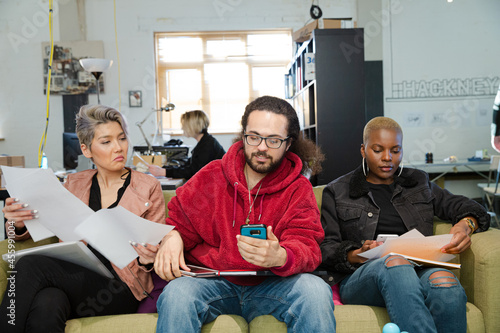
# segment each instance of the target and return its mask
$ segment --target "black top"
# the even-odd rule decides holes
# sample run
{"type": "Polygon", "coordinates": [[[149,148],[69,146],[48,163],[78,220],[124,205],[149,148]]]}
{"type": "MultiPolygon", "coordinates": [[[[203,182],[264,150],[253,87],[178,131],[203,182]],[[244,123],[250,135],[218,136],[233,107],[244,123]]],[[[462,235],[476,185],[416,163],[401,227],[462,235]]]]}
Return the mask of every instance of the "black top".
{"type": "Polygon", "coordinates": [[[210,162],[217,159],[221,159],[225,153],[225,151],[218,141],[204,130],[204,135],[192,151],[192,155],[185,166],[180,167],[164,166],[166,170],[166,176],[168,177],[189,179],[190,178],[203,167],[210,162]]]}
{"type": "MultiPolygon", "coordinates": [[[[102,209],[101,200],[101,196],[99,184],[97,178],[97,172],[93,177],[90,191],[89,202],[89,206],[92,210],[97,211],[102,209]]],[[[88,243],[88,247],[108,269],[115,277],[115,278],[119,279],[118,275],[115,272],[109,260],[105,257],[88,243]]],[[[123,195],[131,180],[131,173],[132,172],[128,171],[127,177],[122,187],[118,190],[117,195],[117,200],[107,208],[113,208],[117,206],[123,195]]]]}
{"type": "Polygon", "coordinates": [[[394,234],[401,235],[408,231],[401,217],[392,204],[392,198],[394,190],[394,184],[387,185],[385,184],[376,184],[368,183],[369,188],[377,205],[380,209],[380,213],[378,223],[376,229],[375,237],[380,234],[394,234]]]}

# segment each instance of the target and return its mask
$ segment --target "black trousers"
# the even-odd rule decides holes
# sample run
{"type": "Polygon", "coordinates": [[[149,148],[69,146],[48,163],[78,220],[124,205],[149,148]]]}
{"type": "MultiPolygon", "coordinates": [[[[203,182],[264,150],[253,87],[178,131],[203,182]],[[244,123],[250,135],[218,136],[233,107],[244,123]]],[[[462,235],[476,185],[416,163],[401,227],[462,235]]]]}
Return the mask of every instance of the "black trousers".
{"type": "Polygon", "coordinates": [[[67,319],[84,317],[132,313],[136,313],[138,302],[126,284],[120,280],[107,278],[80,266],[68,262],[39,255],[29,255],[18,260],[15,270],[8,279],[7,289],[0,308],[0,332],[64,332],[67,319]]]}

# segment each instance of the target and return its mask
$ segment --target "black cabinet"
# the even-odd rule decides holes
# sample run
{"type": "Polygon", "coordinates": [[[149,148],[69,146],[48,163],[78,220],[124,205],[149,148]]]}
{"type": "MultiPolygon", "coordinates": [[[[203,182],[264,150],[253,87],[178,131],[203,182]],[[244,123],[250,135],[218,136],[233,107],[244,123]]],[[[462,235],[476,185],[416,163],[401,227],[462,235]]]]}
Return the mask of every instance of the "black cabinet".
{"type": "Polygon", "coordinates": [[[301,45],[289,66],[285,86],[287,96],[298,113],[305,136],[313,140],[322,150],[325,155],[326,159],[323,163],[323,172],[311,179],[312,185],[319,185],[326,184],[340,176],[356,168],[361,163],[360,148],[362,141],[362,132],[366,122],[365,109],[364,49],[363,38],[363,29],[334,29],[314,30],[312,39],[301,45]]]}

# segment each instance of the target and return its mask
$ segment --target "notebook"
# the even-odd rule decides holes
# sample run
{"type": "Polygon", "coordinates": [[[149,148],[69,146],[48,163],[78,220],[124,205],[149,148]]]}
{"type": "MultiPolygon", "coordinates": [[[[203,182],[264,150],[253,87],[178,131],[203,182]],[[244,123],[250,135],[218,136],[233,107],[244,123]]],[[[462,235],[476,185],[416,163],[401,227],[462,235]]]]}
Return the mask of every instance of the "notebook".
{"type": "Polygon", "coordinates": [[[3,260],[9,263],[9,270],[15,270],[15,262],[24,256],[28,255],[37,254],[70,262],[79,265],[111,279],[115,277],[114,276],[85,244],[79,241],[71,241],[67,242],[63,242],[40,246],[23,250],[17,251],[14,253],[7,253],[2,255],[3,260]]]}
{"type": "Polygon", "coordinates": [[[277,276],[270,271],[259,271],[237,270],[218,270],[192,265],[186,265],[192,270],[190,271],[181,270],[182,275],[186,276],[203,278],[208,277],[234,276],[277,276]]]}

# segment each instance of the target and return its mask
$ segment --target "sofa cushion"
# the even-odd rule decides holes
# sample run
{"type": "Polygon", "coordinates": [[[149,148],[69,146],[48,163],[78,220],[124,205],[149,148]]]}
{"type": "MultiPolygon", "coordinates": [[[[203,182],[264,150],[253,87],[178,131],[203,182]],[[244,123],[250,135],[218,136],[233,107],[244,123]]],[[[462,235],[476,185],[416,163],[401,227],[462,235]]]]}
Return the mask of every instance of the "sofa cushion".
{"type": "MultiPolygon", "coordinates": [[[[152,333],[156,332],[156,326],[158,314],[131,314],[93,317],[74,319],[67,321],[65,333],[93,333],[97,332],[116,333],[152,333]]],[[[237,333],[248,332],[248,324],[242,317],[234,315],[221,315],[215,320],[207,324],[203,325],[201,333],[237,333]]]]}

